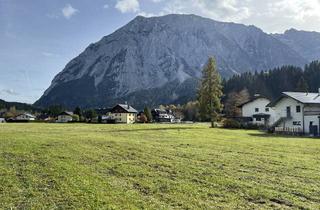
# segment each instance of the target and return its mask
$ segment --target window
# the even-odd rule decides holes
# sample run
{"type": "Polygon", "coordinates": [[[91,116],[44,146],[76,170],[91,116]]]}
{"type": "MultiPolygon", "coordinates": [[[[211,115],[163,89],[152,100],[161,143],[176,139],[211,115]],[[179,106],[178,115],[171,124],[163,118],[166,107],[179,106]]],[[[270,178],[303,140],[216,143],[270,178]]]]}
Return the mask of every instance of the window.
{"type": "Polygon", "coordinates": [[[257,119],[256,117],[256,121],[260,122],[261,120],[262,119],[258,117],[257,119]]]}
{"type": "Polygon", "coordinates": [[[255,108],[255,112],[259,112],[259,108],[255,108]]]}
{"type": "Polygon", "coordinates": [[[266,112],[269,112],[269,108],[267,106],[265,109],[266,112]]]}
{"type": "Polygon", "coordinates": [[[299,113],[301,112],[301,107],[300,106],[296,106],[296,112],[299,113]]]}

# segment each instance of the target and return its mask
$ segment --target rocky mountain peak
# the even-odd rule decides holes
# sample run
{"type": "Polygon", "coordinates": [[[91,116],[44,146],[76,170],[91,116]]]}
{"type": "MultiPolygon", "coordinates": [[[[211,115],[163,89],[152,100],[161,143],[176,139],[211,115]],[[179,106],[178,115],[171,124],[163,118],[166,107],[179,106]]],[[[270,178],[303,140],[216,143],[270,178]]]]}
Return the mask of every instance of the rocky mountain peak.
{"type": "Polygon", "coordinates": [[[166,16],[146,18],[140,15],[121,28],[97,42],[87,47],[85,51],[68,63],[64,69],[56,76],[43,96],[35,104],[39,106],[47,106],[53,104],[60,104],[70,107],[78,106],[87,107],[111,106],[115,103],[126,101],[137,107],[149,106],[168,103],[183,103],[194,98],[198,80],[201,75],[201,71],[208,58],[213,55],[216,59],[222,77],[229,77],[236,74],[248,71],[264,70],[283,65],[289,64],[301,66],[307,63],[306,59],[297,52],[274,36],[265,33],[260,29],[254,26],[248,26],[241,24],[220,22],[194,15],[166,15],[166,16]]]}

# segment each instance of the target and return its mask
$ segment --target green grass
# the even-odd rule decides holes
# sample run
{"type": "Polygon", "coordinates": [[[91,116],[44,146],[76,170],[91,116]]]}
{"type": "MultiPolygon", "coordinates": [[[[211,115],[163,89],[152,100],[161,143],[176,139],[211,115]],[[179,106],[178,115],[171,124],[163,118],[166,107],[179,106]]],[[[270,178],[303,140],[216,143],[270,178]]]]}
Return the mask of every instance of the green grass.
{"type": "Polygon", "coordinates": [[[0,209],[64,209],[68,208],[83,209],[213,209],[222,208],[226,209],[293,208],[317,209],[320,205],[320,139],[292,138],[269,136],[257,131],[210,129],[205,125],[97,125],[75,124],[0,124],[0,209]]]}

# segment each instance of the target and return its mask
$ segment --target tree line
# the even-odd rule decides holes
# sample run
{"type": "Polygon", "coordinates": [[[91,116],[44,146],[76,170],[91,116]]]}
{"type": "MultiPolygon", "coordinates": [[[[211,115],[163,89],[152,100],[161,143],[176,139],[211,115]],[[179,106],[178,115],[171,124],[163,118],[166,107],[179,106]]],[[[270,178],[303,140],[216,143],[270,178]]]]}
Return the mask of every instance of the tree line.
{"type": "Polygon", "coordinates": [[[228,80],[224,80],[224,90],[225,96],[232,92],[239,92],[245,89],[247,89],[250,95],[252,96],[257,93],[261,94],[271,99],[277,99],[281,94],[281,92],[289,91],[312,92],[318,92],[318,88],[320,88],[320,61],[314,61],[302,68],[293,66],[285,66],[266,71],[252,73],[250,72],[239,75],[235,75],[228,80]]]}

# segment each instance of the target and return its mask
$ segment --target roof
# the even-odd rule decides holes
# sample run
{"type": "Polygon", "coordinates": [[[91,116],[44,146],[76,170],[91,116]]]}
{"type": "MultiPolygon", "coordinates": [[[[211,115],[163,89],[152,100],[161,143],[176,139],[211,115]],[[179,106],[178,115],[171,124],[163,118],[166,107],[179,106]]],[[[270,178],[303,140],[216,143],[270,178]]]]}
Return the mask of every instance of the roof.
{"type": "Polygon", "coordinates": [[[67,115],[71,116],[75,113],[69,111],[65,111],[59,114],[60,115],[67,115]]]}
{"type": "Polygon", "coordinates": [[[272,102],[267,105],[269,107],[273,107],[282,99],[288,97],[293,99],[301,103],[306,104],[320,104],[320,93],[316,93],[298,92],[283,92],[281,96],[279,98],[272,102]]]}
{"type": "Polygon", "coordinates": [[[23,115],[24,115],[30,118],[35,118],[35,116],[31,114],[27,113],[25,113],[17,115],[17,117],[23,115]]]}
{"type": "Polygon", "coordinates": [[[107,112],[111,112],[112,108],[96,108],[95,110],[98,115],[103,115],[109,113],[107,112]]]}
{"type": "Polygon", "coordinates": [[[252,102],[258,99],[263,99],[261,98],[269,100],[271,100],[266,97],[262,95],[255,95],[255,96],[250,99],[250,100],[239,105],[237,106],[240,108],[247,104],[252,102]]]}
{"type": "Polygon", "coordinates": [[[131,106],[126,104],[120,104],[116,105],[113,109],[114,109],[118,106],[119,106],[127,112],[130,113],[138,113],[138,111],[131,106]]]}

